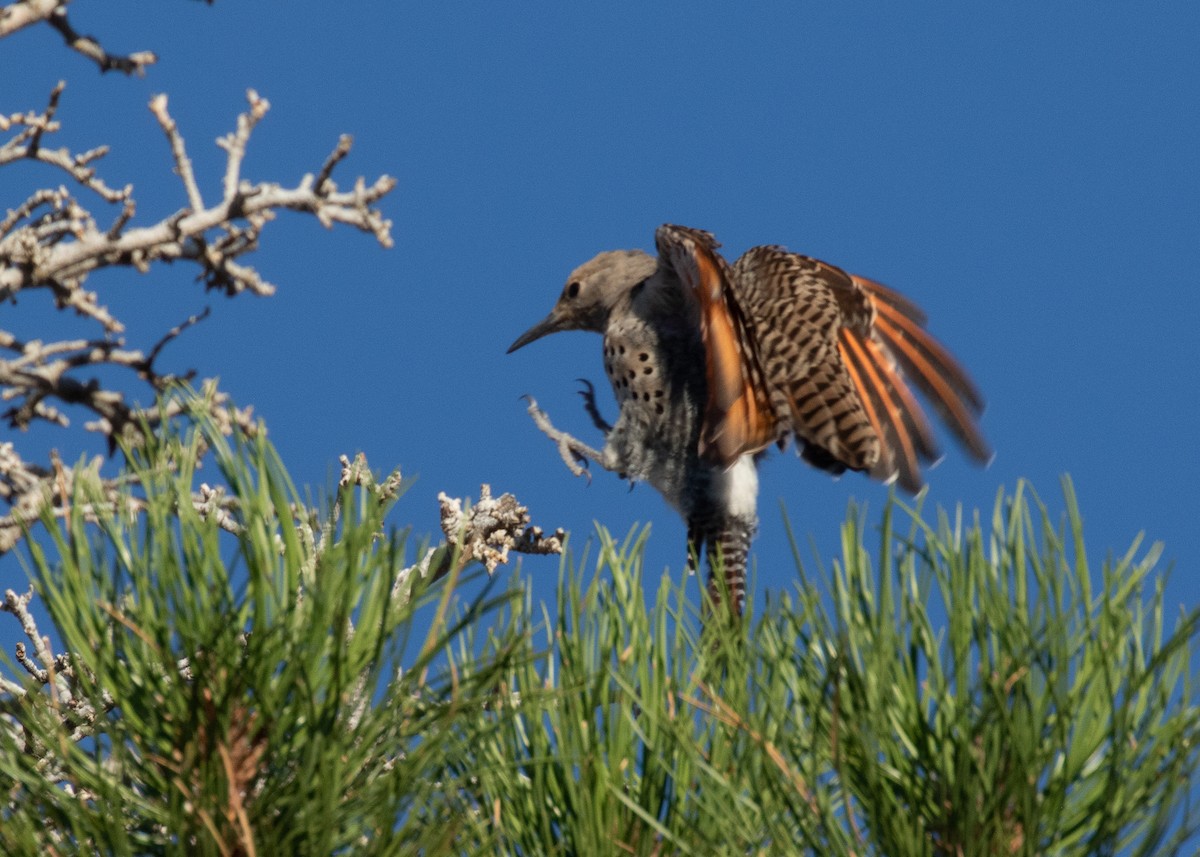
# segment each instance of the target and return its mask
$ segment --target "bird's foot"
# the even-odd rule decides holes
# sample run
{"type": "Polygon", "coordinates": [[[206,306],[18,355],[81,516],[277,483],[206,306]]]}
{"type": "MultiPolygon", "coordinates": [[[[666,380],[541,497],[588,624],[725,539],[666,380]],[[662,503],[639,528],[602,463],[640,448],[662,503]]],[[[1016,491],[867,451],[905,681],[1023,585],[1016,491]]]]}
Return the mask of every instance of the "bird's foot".
{"type": "Polygon", "coordinates": [[[546,413],[539,408],[535,400],[530,396],[525,396],[528,406],[527,410],[537,427],[555,443],[564,463],[575,476],[587,476],[590,483],[589,462],[594,462],[604,467],[602,453],[570,435],[555,428],[546,413]]]}
{"type": "Polygon", "coordinates": [[[606,435],[612,430],[612,425],[605,420],[600,413],[596,402],[594,386],[589,380],[581,378],[577,380],[585,387],[578,393],[584,400],[584,406],[586,411],[596,427],[606,435]]]}

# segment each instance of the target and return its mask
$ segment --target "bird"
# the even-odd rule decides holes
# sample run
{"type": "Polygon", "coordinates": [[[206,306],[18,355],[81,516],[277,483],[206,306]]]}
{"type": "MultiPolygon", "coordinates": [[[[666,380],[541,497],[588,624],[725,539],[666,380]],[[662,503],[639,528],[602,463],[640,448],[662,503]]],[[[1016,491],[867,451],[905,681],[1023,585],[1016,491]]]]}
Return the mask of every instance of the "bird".
{"type": "Polygon", "coordinates": [[[602,333],[604,367],[620,410],[614,424],[603,420],[590,382],[582,389],[586,411],[605,437],[601,450],[557,429],[532,397],[525,396],[535,425],[554,442],[567,466],[576,476],[586,474],[589,461],[632,482],[648,481],[686,522],[690,569],[704,553],[709,567],[709,591],[714,603],[726,599],[735,617],[745,609],[747,555],[757,528],[758,467],[771,445],[784,449],[793,441],[802,460],[833,475],[855,470],[914,494],[923,486],[921,466],[941,459],[936,438],[915,393],[920,392],[972,460],[986,464],[993,454],[978,424],[985,405],[979,389],[947,349],[925,330],[926,316],[915,303],[882,284],[773,244],[753,247],[729,265],[711,232],[666,223],[655,230],[656,255],[640,250],[604,251],[572,272],[550,313],[511,343],[509,354],[553,333],[574,330],[602,333]]]}

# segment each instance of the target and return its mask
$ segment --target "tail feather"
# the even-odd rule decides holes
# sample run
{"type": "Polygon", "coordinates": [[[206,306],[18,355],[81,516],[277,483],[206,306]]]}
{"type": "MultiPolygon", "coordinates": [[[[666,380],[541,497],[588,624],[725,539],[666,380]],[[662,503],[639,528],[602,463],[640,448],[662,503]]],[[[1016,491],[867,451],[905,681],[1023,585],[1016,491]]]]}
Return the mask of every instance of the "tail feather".
{"type": "Polygon", "coordinates": [[[756,522],[735,517],[725,517],[717,521],[703,522],[693,520],[688,526],[689,556],[697,559],[702,548],[706,556],[709,571],[708,590],[714,604],[728,598],[731,611],[734,616],[741,616],[744,610],[746,591],[746,572],[749,549],[756,530],[756,522]]]}
{"type": "Polygon", "coordinates": [[[742,616],[745,603],[747,558],[754,529],[735,526],[726,528],[714,538],[710,538],[706,548],[710,573],[709,590],[715,601],[719,600],[722,590],[728,598],[734,616],[742,616]],[[723,589],[720,582],[723,577],[723,589]]]}

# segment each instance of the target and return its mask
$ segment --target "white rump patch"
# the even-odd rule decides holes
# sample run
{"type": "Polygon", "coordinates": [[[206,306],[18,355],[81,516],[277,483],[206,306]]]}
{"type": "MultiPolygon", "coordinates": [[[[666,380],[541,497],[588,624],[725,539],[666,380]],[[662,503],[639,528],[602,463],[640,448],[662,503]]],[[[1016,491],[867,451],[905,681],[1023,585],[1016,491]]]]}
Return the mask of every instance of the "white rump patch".
{"type": "Polygon", "coordinates": [[[731,467],[715,476],[713,482],[713,494],[721,499],[723,508],[731,515],[750,518],[756,517],[756,504],[758,489],[757,469],[751,454],[743,454],[731,467]]]}

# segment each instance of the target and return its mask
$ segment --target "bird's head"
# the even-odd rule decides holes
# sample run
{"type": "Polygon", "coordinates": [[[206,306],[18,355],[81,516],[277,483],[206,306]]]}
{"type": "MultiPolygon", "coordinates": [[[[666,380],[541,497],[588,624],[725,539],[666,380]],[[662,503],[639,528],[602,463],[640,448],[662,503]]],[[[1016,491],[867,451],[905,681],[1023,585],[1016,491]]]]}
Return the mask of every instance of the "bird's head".
{"type": "Polygon", "coordinates": [[[508,354],[551,333],[568,330],[603,332],[612,309],[623,296],[654,273],[657,265],[656,258],[640,250],[622,250],[601,253],[572,272],[558,300],[548,316],[521,335],[508,349],[508,354]]]}

